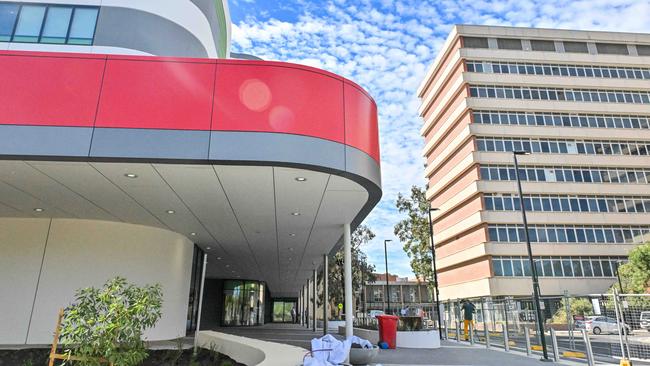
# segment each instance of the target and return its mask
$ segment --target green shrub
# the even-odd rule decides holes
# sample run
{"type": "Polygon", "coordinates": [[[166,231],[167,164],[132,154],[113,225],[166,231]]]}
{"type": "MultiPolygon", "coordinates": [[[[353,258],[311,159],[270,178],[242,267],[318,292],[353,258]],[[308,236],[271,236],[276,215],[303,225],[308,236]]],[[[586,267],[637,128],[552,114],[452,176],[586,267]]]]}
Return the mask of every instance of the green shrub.
{"type": "Polygon", "coordinates": [[[75,303],[65,309],[60,338],[67,354],[85,359],[81,361],[74,361],[74,365],[87,366],[101,366],[100,358],[117,366],[137,366],[147,357],[146,345],[142,338],[144,330],[152,328],[161,317],[162,299],[161,286],[157,284],[140,287],[126,283],[126,279],[118,277],[108,281],[100,290],[92,287],[78,290],[75,297],[75,303]]]}

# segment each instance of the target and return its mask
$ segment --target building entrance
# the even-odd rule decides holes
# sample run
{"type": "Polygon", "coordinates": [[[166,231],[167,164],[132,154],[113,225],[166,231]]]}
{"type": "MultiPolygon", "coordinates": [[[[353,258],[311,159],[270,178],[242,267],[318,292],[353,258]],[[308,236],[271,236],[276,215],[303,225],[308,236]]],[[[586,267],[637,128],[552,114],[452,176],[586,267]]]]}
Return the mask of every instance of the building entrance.
{"type": "Polygon", "coordinates": [[[296,301],[284,300],[273,300],[273,314],[272,321],[276,323],[295,323],[296,321],[297,308],[296,307],[296,301]]]}

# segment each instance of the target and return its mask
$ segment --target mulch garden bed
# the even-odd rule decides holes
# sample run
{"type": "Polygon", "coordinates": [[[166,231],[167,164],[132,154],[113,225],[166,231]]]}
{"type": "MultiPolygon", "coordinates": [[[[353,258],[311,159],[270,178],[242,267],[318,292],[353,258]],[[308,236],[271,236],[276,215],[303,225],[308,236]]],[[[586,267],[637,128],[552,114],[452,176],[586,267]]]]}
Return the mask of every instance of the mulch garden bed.
{"type": "MultiPolygon", "coordinates": [[[[192,359],[192,349],[184,350],[149,350],[149,357],[140,366],[247,366],[231,359],[227,356],[216,352],[204,349],[200,349],[196,358],[192,359]]],[[[49,349],[38,348],[40,349],[0,350],[0,366],[45,366],[48,362],[49,349]]],[[[60,360],[55,365],[61,365],[60,360]]]]}

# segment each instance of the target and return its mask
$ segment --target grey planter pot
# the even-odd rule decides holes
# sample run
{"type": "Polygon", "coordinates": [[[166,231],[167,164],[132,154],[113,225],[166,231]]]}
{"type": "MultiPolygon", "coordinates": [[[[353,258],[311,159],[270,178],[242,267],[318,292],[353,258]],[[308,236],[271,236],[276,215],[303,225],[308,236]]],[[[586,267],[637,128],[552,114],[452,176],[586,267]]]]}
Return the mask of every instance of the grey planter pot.
{"type": "Polygon", "coordinates": [[[353,365],[366,365],[372,363],[378,354],[380,349],[374,345],[372,349],[356,348],[351,348],[349,356],[350,356],[350,363],[353,365]]]}

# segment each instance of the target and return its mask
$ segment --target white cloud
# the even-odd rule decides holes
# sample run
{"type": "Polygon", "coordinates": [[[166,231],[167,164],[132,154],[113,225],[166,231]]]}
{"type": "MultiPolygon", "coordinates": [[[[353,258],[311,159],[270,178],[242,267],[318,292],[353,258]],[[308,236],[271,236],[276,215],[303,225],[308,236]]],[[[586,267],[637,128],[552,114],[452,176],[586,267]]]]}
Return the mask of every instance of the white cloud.
{"type": "Polygon", "coordinates": [[[401,245],[393,235],[393,226],[400,218],[393,205],[398,192],[408,192],[411,185],[424,185],[422,149],[423,139],[418,135],[422,121],[417,115],[418,101],[414,93],[428,66],[437,54],[454,23],[509,25],[621,31],[649,31],[650,0],[579,0],[568,2],[564,0],[446,0],[412,1],[406,0],[354,1],[335,0],[326,2],[287,2],[286,7],[294,6],[300,14],[294,23],[275,19],[257,20],[253,8],[246,19],[232,26],[233,49],[254,54],[266,59],[295,62],[326,69],[351,79],[363,86],[377,100],[380,122],[384,198],[366,221],[378,235],[366,250],[371,260],[383,271],[383,239],[393,239],[389,251],[391,272],[409,276],[410,267],[401,245]]]}

